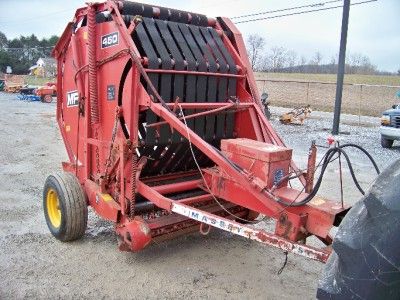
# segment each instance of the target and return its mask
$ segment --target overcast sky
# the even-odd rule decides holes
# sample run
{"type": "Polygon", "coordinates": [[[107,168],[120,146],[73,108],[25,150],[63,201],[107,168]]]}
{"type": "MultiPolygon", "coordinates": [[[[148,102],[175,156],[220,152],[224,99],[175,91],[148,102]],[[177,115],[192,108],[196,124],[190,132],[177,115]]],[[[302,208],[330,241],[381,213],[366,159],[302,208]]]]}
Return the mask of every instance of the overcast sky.
{"type": "MultiPolygon", "coordinates": [[[[341,20],[341,9],[335,9],[326,11],[241,24],[237,25],[245,37],[252,33],[257,33],[266,38],[267,47],[280,46],[293,50],[309,59],[318,51],[322,52],[324,62],[328,63],[332,57],[337,55],[339,47],[341,20]]],[[[400,70],[400,0],[379,0],[375,2],[351,6],[348,39],[348,52],[358,52],[368,56],[371,60],[380,70],[395,71],[400,70]]],[[[83,6],[85,1],[79,0],[61,1],[57,0],[0,0],[0,10],[2,14],[0,21],[0,31],[4,32],[9,39],[22,35],[29,35],[33,33],[39,37],[48,37],[55,34],[60,36],[67,22],[71,19],[76,8],[83,6]]],[[[171,0],[147,1],[142,2],[202,13],[212,16],[225,16],[230,17],[309,4],[325,2],[328,0],[217,0],[171,0]]],[[[352,0],[352,3],[360,2],[366,0],[352,0]]],[[[340,2],[331,4],[335,6],[340,5],[340,2]]]]}

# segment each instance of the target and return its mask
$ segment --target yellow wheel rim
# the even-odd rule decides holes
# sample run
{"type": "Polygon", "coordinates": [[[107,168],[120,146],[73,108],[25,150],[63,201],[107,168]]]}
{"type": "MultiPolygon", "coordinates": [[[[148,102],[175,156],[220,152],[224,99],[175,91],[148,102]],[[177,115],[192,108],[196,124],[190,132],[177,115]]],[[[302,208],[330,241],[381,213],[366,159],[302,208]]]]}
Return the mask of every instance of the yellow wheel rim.
{"type": "Polygon", "coordinates": [[[60,227],[61,223],[61,214],[60,205],[57,193],[55,190],[50,188],[47,193],[46,201],[47,209],[47,213],[50,221],[53,227],[57,228],[60,227]]]}

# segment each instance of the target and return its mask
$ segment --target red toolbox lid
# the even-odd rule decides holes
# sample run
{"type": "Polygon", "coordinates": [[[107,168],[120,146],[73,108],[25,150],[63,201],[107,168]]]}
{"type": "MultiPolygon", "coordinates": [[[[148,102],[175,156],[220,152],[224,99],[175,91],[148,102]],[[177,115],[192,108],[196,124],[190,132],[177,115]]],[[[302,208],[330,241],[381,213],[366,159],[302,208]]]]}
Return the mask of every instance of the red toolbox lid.
{"type": "Polygon", "coordinates": [[[292,153],[292,149],[287,148],[285,147],[244,138],[238,138],[236,139],[229,139],[221,140],[221,149],[223,152],[227,152],[240,155],[259,160],[266,162],[271,162],[287,160],[291,160],[292,153]]]}

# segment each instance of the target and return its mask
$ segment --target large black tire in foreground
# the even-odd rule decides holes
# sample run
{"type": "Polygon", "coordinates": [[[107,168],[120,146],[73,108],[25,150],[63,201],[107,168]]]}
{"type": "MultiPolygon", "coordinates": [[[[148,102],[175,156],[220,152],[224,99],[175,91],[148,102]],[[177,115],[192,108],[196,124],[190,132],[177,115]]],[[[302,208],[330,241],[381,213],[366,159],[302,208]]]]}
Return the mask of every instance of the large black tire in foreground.
{"type": "Polygon", "coordinates": [[[72,241],[80,238],[84,235],[87,225],[88,212],[85,194],[76,176],[70,173],[64,172],[48,176],[45,183],[43,193],[43,205],[46,222],[50,231],[54,237],[63,242],[72,241]]]}
{"type": "Polygon", "coordinates": [[[334,251],[328,260],[318,286],[317,299],[400,299],[400,160],[397,160],[384,171],[378,177],[364,197],[357,203],[353,207],[345,217],[340,225],[333,243],[334,251]]]}

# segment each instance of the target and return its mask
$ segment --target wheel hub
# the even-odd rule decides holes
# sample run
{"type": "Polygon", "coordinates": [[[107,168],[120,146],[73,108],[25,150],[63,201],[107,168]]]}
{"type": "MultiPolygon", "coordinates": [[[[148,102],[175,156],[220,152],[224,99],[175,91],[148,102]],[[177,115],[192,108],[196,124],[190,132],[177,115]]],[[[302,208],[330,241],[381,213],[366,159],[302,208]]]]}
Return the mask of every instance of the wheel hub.
{"type": "Polygon", "coordinates": [[[60,205],[57,193],[54,189],[49,189],[47,195],[46,199],[47,205],[47,210],[49,219],[53,227],[57,228],[60,227],[61,223],[61,211],[59,205],[60,205]]]}

